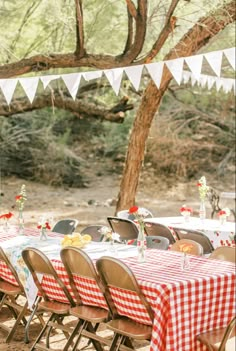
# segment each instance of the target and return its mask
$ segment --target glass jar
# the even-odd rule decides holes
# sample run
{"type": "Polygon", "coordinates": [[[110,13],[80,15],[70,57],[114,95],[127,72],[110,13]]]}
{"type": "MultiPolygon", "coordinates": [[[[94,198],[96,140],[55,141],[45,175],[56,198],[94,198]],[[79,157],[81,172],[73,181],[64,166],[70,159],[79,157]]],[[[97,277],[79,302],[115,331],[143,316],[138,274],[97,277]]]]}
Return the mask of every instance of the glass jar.
{"type": "Polygon", "coordinates": [[[206,218],[206,212],[205,201],[203,198],[200,203],[199,216],[201,220],[207,219],[206,218]]]}
{"type": "Polygon", "coordinates": [[[44,228],[42,227],[40,231],[40,240],[47,240],[47,237],[46,228],[44,228]]]}
{"type": "Polygon", "coordinates": [[[24,235],[24,225],[23,210],[21,209],[19,209],[18,220],[18,234],[20,235],[24,235]]]}
{"type": "Polygon", "coordinates": [[[138,258],[138,262],[141,263],[146,261],[146,247],[147,249],[146,243],[146,239],[144,231],[144,226],[143,224],[139,224],[139,232],[137,240],[138,258]]]}

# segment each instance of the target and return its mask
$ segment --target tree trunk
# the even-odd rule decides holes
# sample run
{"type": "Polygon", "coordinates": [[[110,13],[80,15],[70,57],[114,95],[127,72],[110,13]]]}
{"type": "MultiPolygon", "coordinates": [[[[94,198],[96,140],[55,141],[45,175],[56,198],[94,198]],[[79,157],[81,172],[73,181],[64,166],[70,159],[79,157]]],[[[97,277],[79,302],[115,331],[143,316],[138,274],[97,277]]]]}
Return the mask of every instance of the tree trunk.
{"type": "MultiPolygon", "coordinates": [[[[142,165],[144,159],[145,147],[146,142],[153,119],[160,105],[163,96],[168,87],[172,77],[166,67],[163,73],[160,89],[159,90],[151,80],[145,91],[133,125],[128,147],[125,164],[119,191],[116,212],[120,210],[129,208],[135,204],[135,197],[139,181],[139,177],[142,165]]],[[[230,3],[224,6],[209,16],[203,18],[185,35],[170,53],[166,56],[165,60],[170,59],[189,56],[195,53],[209,41],[213,37],[229,24],[235,21],[235,4],[233,0],[230,3]]]]}

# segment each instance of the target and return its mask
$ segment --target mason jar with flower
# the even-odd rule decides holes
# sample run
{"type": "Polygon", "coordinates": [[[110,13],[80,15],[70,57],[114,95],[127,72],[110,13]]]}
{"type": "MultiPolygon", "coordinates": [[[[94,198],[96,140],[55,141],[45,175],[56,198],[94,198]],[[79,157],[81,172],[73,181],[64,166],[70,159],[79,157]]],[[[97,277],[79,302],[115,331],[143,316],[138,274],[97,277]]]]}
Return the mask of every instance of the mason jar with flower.
{"type": "Polygon", "coordinates": [[[229,217],[231,212],[229,208],[224,208],[218,212],[219,220],[221,225],[225,224],[227,220],[227,217],[229,217]]]}
{"type": "Polygon", "coordinates": [[[188,207],[185,205],[184,205],[180,208],[180,212],[181,214],[184,218],[185,222],[189,222],[190,220],[191,213],[193,212],[192,208],[188,207]]]}
{"type": "Polygon", "coordinates": [[[147,210],[143,208],[140,208],[136,206],[134,206],[129,209],[129,214],[133,214],[138,225],[139,231],[138,238],[137,238],[138,258],[138,262],[140,262],[141,263],[146,261],[146,248],[147,248],[145,231],[144,228],[144,218],[146,218],[149,214],[147,210]]]}
{"type": "Polygon", "coordinates": [[[115,244],[114,246],[115,241],[120,241],[120,236],[119,234],[112,231],[111,228],[107,227],[108,226],[103,226],[99,231],[100,233],[103,237],[105,241],[109,241],[110,244],[108,250],[109,251],[112,253],[115,253],[116,251],[115,244]]]}
{"type": "Polygon", "coordinates": [[[21,189],[20,194],[15,197],[16,204],[18,207],[18,231],[19,235],[23,235],[24,233],[24,221],[23,214],[24,204],[27,199],[26,190],[26,188],[24,184],[21,187],[21,189]]]}
{"type": "Polygon", "coordinates": [[[7,234],[9,227],[9,220],[13,215],[13,213],[10,212],[0,215],[0,219],[3,219],[4,220],[4,224],[3,229],[7,234]]]}
{"type": "Polygon", "coordinates": [[[201,220],[204,220],[206,217],[206,211],[205,202],[207,194],[209,190],[209,186],[207,186],[207,184],[205,176],[202,176],[199,180],[197,184],[199,191],[200,203],[199,216],[201,220]]]}
{"type": "Polygon", "coordinates": [[[50,230],[51,230],[51,227],[48,221],[43,221],[39,222],[39,223],[37,227],[40,231],[40,240],[47,240],[47,232],[45,231],[50,230]]]}

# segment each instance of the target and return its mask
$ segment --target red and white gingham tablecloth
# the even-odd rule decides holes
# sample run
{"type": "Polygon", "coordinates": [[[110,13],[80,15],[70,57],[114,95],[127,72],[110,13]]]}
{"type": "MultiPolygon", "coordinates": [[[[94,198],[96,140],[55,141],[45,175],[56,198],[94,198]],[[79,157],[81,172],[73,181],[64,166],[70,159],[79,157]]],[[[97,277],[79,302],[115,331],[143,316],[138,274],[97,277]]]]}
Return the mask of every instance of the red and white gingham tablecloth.
{"type": "MultiPolygon", "coordinates": [[[[136,257],[122,259],[132,270],[136,276],[142,290],[152,307],[155,313],[150,351],[206,351],[205,347],[200,345],[196,340],[196,335],[207,330],[225,326],[235,314],[235,267],[233,263],[208,259],[203,257],[190,256],[190,269],[186,271],[181,270],[182,254],[177,252],[154,250],[147,250],[147,258],[145,263],[139,264],[136,257]]],[[[149,323],[135,296],[121,291],[115,291],[116,301],[122,312],[137,320],[149,323]]],[[[83,300],[93,297],[93,303],[106,306],[103,297],[94,282],[80,279],[79,283],[83,293],[83,300]]],[[[60,301],[65,301],[63,294],[53,281],[47,277],[43,277],[43,286],[51,296],[60,301]]],[[[54,267],[71,292],[65,270],[60,260],[52,260],[54,267]]],[[[28,235],[35,235],[35,230],[28,230],[24,233],[28,235]]],[[[0,237],[0,242],[9,239],[9,235],[0,237]]],[[[0,265],[0,275],[3,273],[0,265]]]]}

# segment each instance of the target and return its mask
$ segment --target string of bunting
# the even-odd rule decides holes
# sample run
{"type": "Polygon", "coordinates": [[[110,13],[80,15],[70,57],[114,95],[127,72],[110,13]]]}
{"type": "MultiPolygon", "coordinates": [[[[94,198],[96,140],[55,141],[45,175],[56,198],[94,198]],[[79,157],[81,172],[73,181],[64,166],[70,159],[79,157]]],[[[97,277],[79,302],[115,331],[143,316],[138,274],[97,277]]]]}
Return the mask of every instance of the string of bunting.
{"type": "Polygon", "coordinates": [[[0,79],[0,87],[8,105],[10,105],[13,96],[18,83],[21,85],[30,102],[33,102],[38,87],[39,79],[42,83],[45,90],[50,82],[57,79],[62,79],[68,90],[72,98],[75,100],[79,87],[82,76],[87,81],[101,78],[104,74],[117,96],[119,93],[121,84],[124,73],[137,91],[139,90],[141,80],[144,68],[145,68],[158,88],[160,87],[164,65],[168,68],[173,77],[178,84],[184,83],[185,84],[190,82],[193,87],[196,83],[201,87],[211,89],[215,87],[218,92],[222,88],[225,93],[236,92],[235,83],[235,79],[221,77],[222,60],[224,55],[228,61],[231,67],[235,70],[235,48],[229,48],[227,49],[181,58],[165,61],[127,67],[76,73],[52,75],[18,78],[0,79]],[[215,74],[215,76],[205,75],[201,73],[204,59],[206,60],[215,74]],[[183,70],[185,62],[190,71],[183,70]]]}

